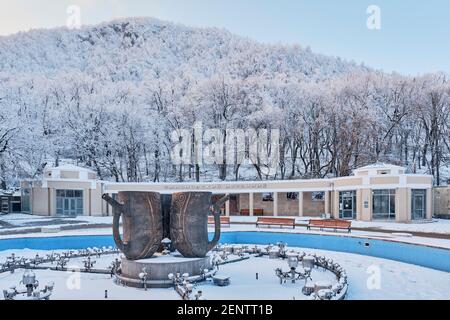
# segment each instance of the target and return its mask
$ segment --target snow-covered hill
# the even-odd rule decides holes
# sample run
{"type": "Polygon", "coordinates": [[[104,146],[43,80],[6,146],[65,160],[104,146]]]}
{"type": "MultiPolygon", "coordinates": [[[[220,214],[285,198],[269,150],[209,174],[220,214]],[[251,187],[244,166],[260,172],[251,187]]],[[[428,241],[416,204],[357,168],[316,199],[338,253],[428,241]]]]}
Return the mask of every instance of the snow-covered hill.
{"type": "Polygon", "coordinates": [[[447,74],[435,74],[414,78],[380,72],[342,59],[313,53],[310,49],[293,46],[263,44],[215,28],[194,28],[149,18],[131,18],[118,20],[74,30],[63,28],[30,31],[0,38],[0,189],[6,189],[24,179],[37,179],[46,165],[58,165],[63,159],[94,169],[102,179],[121,181],[240,180],[314,178],[349,175],[355,168],[382,160],[405,166],[414,171],[434,174],[436,181],[447,182],[450,159],[449,130],[450,89],[447,74]],[[213,128],[224,134],[228,130],[278,129],[280,133],[280,155],[277,169],[263,174],[264,163],[246,161],[243,165],[230,164],[225,154],[213,164],[175,166],[171,155],[175,142],[171,133],[190,128],[201,120],[204,129],[213,128]]]}
{"type": "Polygon", "coordinates": [[[297,46],[267,45],[234,35],[224,30],[209,28],[193,28],[149,18],[129,18],[131,19],[116,20],[95,26],[86,26],[78,30],[70,30],[63,28],[47,30],[41,29],[0,38],[0,71],[10,73],[35,73],[49,75],[78,71],[100,79],[117,81],[124,80],[138,81],[145,77],[175,77],[180,74],[188,74],[198,78],[209,77],[215,74],[224,74],[239,78],[254,76],[263,76],[267,78],[290,77],[301,79],[315,80],[362,70],[367,68],[340,59],[312,53],[309,49],[303,49],[297,46]]]}

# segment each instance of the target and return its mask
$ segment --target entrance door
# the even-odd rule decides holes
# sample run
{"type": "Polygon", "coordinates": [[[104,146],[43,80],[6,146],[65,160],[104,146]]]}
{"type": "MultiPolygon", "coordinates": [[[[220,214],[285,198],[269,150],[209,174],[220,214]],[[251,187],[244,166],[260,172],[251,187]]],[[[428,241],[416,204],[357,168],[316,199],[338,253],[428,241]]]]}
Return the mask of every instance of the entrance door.
{"type": "Polygon", "coordinates": [[[83,214],[83,192],[80,190],[56,190],[57,198],[56,196],[57,204],[57,214],[64,216],[70,216],[72,217],[83,214]]]}
{"type": "Polygon", "coordinates": [[[356,210],[356,192],[354,191],[347,191],[345,192],[340,192],[340,218],[343,219],[353,219],[355,218],[356,210]]]}
{"type": "Polygon", "coordinates": [[[70,216],[75,217],[77,214],[77,199],[75,198],[65,198],[64,200],[63,215],[66,216],[70,216]]]}
{"type": "Polygon", "coordinates": [[[396,189],[381,189],[379,190],[372,190],[373,195],[372,202],[372,216],[373,220],[387,220],[391,221],[396,219],[396,213],[395,215],[396,209],[395,205],[396,197],[396,189]]]}
{"type": "Polygon", "coordinates": [[[65,198],[64,201],[64,205],[62,214],[66,216],[74,216],[76,215],[75,208],[76,203],[75,203],[73,198],[65,198]]]}
{"type": "Polygon", "coordinates": [[[76,216],[77,212],[76,211],[76,204],[77,206],[76,198],[70,198],[70,205],[69,216],[76,216]]]}
{"type": "Polygon", "coordinates": [[[426,190],[412,190],[412,207],[411,205],[412,213],[412,220],[421,220],[426,219],[426,190]]]}

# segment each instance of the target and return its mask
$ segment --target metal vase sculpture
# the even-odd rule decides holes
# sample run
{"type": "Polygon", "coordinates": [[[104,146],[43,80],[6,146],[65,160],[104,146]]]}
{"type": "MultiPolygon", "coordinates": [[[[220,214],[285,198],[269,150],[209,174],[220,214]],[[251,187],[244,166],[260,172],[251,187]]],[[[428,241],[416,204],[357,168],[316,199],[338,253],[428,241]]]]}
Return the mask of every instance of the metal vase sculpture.
{"type": "Polygon", "coordinates": [[[113,227],[113,232],[114,240],[117,246],[129,260],[136,260],[150,258],[157,251],[161,244],[163,237],[163,219],[161,211],[161,199],[159,193],[147,192],[118,192],[117,202],[106,194],[103,195],[103,199],[109,203],[114,208],[113,227]],[[123,240],[120,234],[119,227],[120,216],[123,220],[123,240]]]}
{"type": "Polygon", "coordinates": [[[206,192],[186,192],[184,193],[177,193],[173,194],[170,218],[170,232],[172,244],[184,257],[193,258],[203,258],[217,243],[220,237],[220,207],[229,199],[228,195],[218,201],[212,209],[212,193],[206,192]],[[215,229],[214,237],[212,241],[208,241],[208,215],[212,213],[214,215],[215,229]]]}

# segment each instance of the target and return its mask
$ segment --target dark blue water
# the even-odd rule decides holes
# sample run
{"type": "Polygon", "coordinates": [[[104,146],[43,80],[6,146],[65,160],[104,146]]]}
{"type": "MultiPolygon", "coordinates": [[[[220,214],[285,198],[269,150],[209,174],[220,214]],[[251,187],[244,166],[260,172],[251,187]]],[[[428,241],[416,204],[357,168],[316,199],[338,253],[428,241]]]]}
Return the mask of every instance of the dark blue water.
{"type": "MultiPolygon", "coordinates": [[[[289,246],[352,253],[388,259],[422,266],[443,271],[450,272],[450,250],[417,245],[380,240],[357,238],[342,236],[320,235],[285,233],[263,232],[227,232],[222,234],[220,241],[222,243],[237,244],[256,244],[265,245],[282,241],[288,243],[289,246]]],[[[92,247],[114,246],[114,242],[112,236],[108,235],[96,235],[92,236],[74,236],[39,238],[22,238],[6,239],[0,240],[0,250],[19,249],[51,250],[64,249],[81,249],[92,247]]]]}

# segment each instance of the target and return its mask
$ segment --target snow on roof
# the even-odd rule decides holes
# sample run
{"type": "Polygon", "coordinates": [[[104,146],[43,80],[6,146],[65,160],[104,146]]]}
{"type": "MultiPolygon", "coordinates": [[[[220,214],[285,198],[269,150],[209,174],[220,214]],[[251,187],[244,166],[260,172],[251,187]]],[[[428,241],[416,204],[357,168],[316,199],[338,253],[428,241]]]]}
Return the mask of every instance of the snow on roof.
{"type": "Polygon", "coordinates": [[[0,196],[15,196],[13,197],[21,196],[21,194],[20,190],[0,190],[0,196]]]}
{"type": "Polygon", "coordinates": [[[356,169],[353,171],[358,171],[374,169],[406,169],[403,167],[395,165],[379,162],[376,163],[362,167],[356,169]]]}
{"type": "Polygon", "coordinates": [[[46,170],[56,170],[71,171],[86,172],[91,172],[96,173],[92,170],[87,168],[74,165],[70,164],[66,164],[56,167],[51,167],[46,170]]]}

